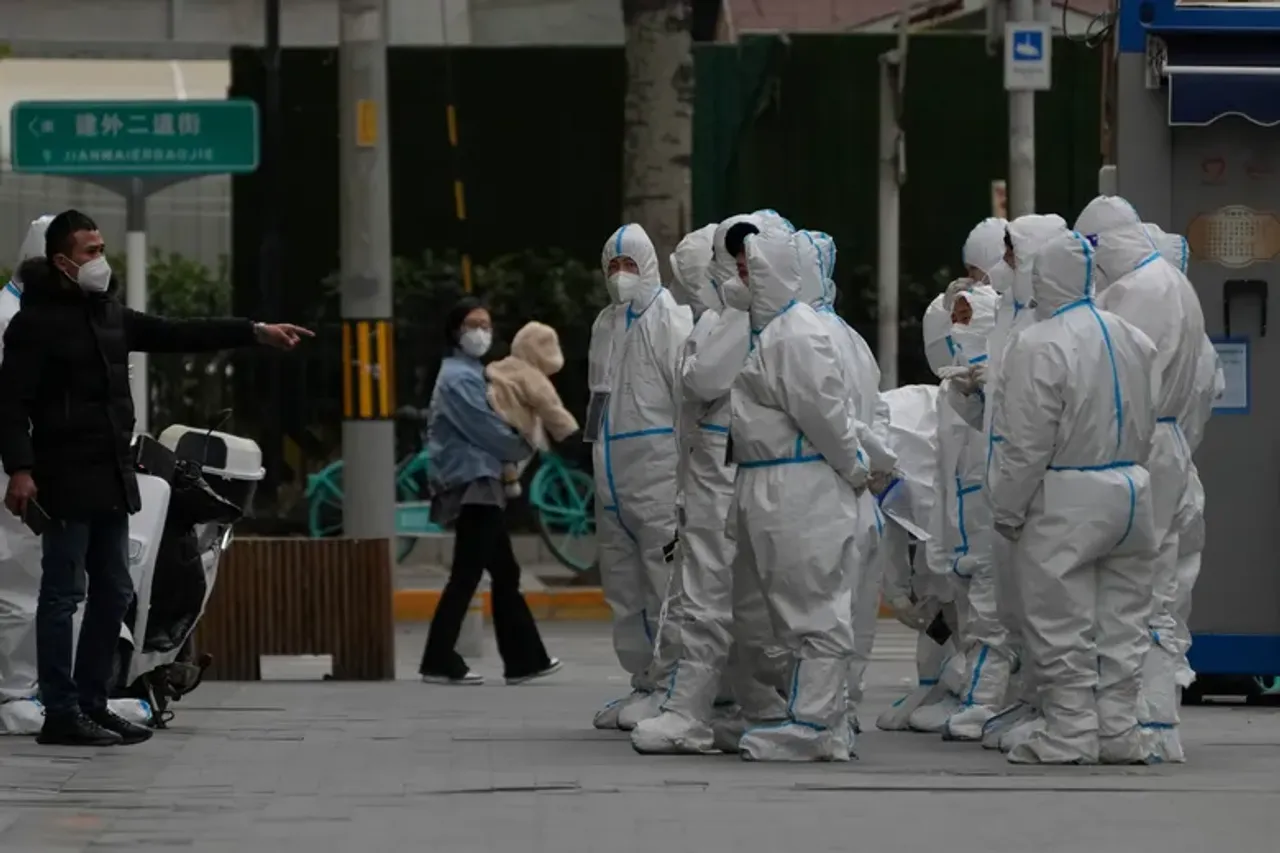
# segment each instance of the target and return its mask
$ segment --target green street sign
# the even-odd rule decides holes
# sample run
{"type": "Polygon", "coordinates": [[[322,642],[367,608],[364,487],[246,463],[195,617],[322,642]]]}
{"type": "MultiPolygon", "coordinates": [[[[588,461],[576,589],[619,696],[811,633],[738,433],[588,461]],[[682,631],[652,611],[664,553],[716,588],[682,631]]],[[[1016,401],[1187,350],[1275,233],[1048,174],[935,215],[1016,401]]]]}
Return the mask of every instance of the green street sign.
{"type": "Polygon", "coordinates": [[[108,101],[90,102],[56,101],[14,103],[10,113],[10,159],[13,172],[127,177],[153,175],[247,173],[258,168],[260,137],[257,104],[250,99],[217,101],[108,101]]]}

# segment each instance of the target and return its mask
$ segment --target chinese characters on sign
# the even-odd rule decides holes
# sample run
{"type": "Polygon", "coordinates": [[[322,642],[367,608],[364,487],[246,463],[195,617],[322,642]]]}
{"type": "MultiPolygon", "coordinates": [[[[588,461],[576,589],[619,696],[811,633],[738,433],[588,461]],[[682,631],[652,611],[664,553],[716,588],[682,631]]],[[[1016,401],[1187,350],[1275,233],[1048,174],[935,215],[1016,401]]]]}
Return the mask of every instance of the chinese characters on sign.
{"type": "Polygon", "coordinates": [[[11,161],[14,171],[64,175],[135,176],[155,174],[178,175],[245,173],[256,170],[259,159],[259,130],[256,104],[244,98],[221,101],[177,101],[17,102],[11,110],[11,161]]]}
{"type": "Polygon", "coordinates": [[[197,113],[184,112],[180,113],[160,113],[123,116],[117,113],[80,113],[75,116],[76,137],[104,137],[116,138],[122,135],[167,137],[180,136],[199,136],[201,131],[201,116],[197,113]]]}

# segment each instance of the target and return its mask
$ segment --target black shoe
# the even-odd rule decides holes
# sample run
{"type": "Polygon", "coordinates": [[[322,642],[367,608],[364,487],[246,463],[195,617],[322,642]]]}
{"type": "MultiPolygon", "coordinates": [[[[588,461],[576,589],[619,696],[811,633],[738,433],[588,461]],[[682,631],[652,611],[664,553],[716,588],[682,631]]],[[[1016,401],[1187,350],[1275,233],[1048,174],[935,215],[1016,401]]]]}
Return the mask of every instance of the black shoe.
{"type": "Polygon", "coordinates": [[[95,747],[115,746],[123,743],[124,739],[121,734],[101,725],[82,713],[60,716],[47,716],[40,732],[37,737],[37,743],[44,745],[95,747]]]}
{"type": "Polygon", "coordinates": [[[108,710],[104,709],[89,715],[92,722],[104,729],[118,736],[124,745],[133,745],[149,740],[153,734],[153,729],[130,722],[108,710]]]}

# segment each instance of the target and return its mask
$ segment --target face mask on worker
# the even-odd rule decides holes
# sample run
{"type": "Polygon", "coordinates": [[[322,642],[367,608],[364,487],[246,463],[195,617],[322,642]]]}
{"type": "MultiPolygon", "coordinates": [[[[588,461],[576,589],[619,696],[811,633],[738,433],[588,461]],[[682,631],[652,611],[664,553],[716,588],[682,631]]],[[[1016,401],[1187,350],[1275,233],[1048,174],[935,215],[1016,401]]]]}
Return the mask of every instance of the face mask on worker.
{"type": "Polygon", "coordinates": [[[492,344],[492,332],[487,329],[467,329],[460,337],[459,344],[462,351],[470,357],[478,359],[487,354],[492,344]]]}
{"type": "Polygon", "coordinates": [[[987,273],[987,282],[998,294],[1004,294],[1014,284],[1015,272],[1004,260],[995,263],[987,273]]]}
{"type": "MultiPolygon", "coordinates": [[[[112,271],[108,261],[105,257],[99,256],[77,267],[77,273],[73,280],[86,292],[93,293],[101,293],[106,291],[110,285],[112,271]]],[[[71,264],[76,265],[68,259],[71,264]]]]}
{"type": "Polygon", "coordinates": [[[638,274],[624,271],[619,271],[609,275],[606,283],[610,297],[615,304],[626,304],[632,301],[642,286],[642,280],[638,274]]]}
{"type": "Polygon", "coordinates": [[[724,284],[721,291],[726,306],[741,311],[748,311],[751,306],[751,296],[749,288],[740,278],[735,276],[724,284]]]}

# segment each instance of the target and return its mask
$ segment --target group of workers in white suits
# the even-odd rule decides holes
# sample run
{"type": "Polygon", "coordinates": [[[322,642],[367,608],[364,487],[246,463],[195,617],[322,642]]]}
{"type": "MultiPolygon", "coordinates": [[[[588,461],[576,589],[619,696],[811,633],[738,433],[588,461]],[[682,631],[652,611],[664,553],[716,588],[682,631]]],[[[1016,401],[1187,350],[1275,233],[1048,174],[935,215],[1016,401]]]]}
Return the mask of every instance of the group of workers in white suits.
{"type": "Polygon", "coordinates": [[[626,729],[639,753],[736,752],[748,760],[845,761],[852,756],[880,604],[917,632],[918,685],[875,720],[880,729],[927,732],[1003,750],[1015,764],[1142,764],[1185,761],[1178,735],[1178,691],[1190,683],[1187,620],[1203,542],[1204,493],[1191,458],[1223,381],[1187,271],[1186,241],[1142,220],[1126,200],[1104,196],[1091,201],[1073,224],[1053,215],[980,221],[962,247],[965,272],[932,302],[922,320],[925,354],[940,383],[881,390],[880,370],[866,341],[834,312],[836,243],[826,233],[798,229],[772,209],[732,217],[687,234],[670,257],[671,283],[664,287],[654,246],[640,225],[625,225],[606,241],[602,261],[611,300],[592,328],[589,383],[592,394],[584,435],[594,446],[602,586],[613,613],[615,650],[633,689],[595,714],[596,727],[626,729]]]}

